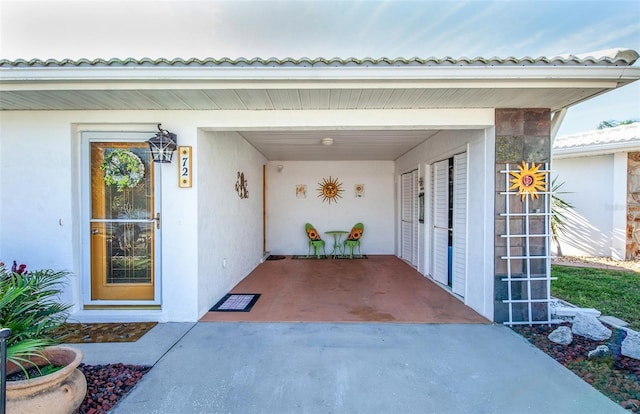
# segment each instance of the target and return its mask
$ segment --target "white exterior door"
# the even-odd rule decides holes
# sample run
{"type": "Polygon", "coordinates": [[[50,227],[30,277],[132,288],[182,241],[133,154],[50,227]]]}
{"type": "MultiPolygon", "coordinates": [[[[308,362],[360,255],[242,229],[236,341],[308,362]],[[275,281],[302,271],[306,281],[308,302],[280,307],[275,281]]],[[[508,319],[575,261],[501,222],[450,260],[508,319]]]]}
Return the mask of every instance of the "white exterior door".
{"type": "Polygon", "coordinates": [[[418,194],[418,170],[413,171],[402,175],[401,184],[401,230],[402,234],[401,257],[413,266],[417,266],[418,262],[418,194]]]}
{"type": "Polygon", "coordinates": [[[432,263],[432,277],[438,282],[448,286],[448,262],[449,230],[449,160],[444,160],[434,163],[432,169],[432,206],[433,222],[432,263]]]}
{"type": "Polygon", "coordinates": [[[439,283],[450,286],[453,292],[464,297],[465,293],[467,269],[467,184],[468,180],[467,153],[465,152],[448,159],[437,162],[432,165],[431,191],[432,195],[432,221],[433,225],[432,234],[431,268],[432,276],[439,283]]]}

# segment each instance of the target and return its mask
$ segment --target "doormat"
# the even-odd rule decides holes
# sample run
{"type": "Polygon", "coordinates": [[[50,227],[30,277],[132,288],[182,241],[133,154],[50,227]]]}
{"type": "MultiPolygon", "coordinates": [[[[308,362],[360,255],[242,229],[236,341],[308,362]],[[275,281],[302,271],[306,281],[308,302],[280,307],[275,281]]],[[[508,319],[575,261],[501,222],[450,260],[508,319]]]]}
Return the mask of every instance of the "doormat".
{"type": "Polygon", "coordinates": [[[257,301],[261,294],[227,294],[215,305],[209,311],[226,312],[249,312],[257,301]]]}
{"type": "MultiPolygon", "coordinates": [[[[348,256],[335,256],[337,257],[329,256],[325,256],[321,255],[319,259],[329,259],[329,258],[333,259],[368,259],[368,255],[357,255],[359,256],[354,255],[353,258],[351,258],[348,256]]],[[[313,255],[309,256],[303,255],[294,255],[293,254],[292,259],[305,260],[318,260],[318,258],[317,257],[313,255]]]]}
{"type": "Polygon", "coordinates": [[[58,329],[54,333],[62,343],[96,343],[119,342],[135,342],[139,339],[155,326],[158,322],[129,322],[127,323],[66,323],[58,329]]]}
{"type": "Polygon", "coordinates": [[[280,260],[285,259],[285,256],[281,255],[271,255],[267,257],[266,260],[280,260]]]}
{"type": "MultiPolygon", "coordinates": [[[[304,260],[308,259],[313,260],[318,260],[318,258],[317,256],[313,255],[309,256],[303,255],[294,255],[293,254],[292,259],[300,260],[304,260]]],[[[328,259],[328,256],[322,255],[319,258],[320,259],[328,259]]]]}

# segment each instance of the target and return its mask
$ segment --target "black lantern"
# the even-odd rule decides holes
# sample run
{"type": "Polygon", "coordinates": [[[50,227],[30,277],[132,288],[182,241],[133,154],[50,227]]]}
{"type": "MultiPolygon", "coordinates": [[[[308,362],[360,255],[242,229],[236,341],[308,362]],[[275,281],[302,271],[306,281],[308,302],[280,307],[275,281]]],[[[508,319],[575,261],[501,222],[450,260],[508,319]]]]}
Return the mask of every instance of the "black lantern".
{"type": "Polygon", "coordinates": [[[157,127],[159,131],[156,135],[147,141],[149,145],[154,162],[167,163],[171,162],[173,154],[177,147],[176,140],[177,142],[177,135],[161,128],[161,123],[157,127]]]}

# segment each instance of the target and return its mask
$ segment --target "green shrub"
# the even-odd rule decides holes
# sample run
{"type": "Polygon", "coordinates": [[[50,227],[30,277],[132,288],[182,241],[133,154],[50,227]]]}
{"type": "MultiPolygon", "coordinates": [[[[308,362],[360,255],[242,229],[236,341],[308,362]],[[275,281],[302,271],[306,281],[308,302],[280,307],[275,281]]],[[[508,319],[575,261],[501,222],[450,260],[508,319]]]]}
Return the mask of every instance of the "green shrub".
{"type": "Polygon", "coordinates": [[[58,344],[54,331],[63,325],[67,319],[71,305],[60,303],[58,299],[62,289],[63,282],[69,273],[62,271],[55,271],[50,269],[31,271],[26,271],[24,265],[18,267],[14,264],[12,270],[7,270],[4,264],[0,262],[0,328],[11,328],[11,335],[7,340],[7,359],[20,367],[26,374],[25,365],[32,356],[42,356],[41,352],[44,347],[58,344]]]}

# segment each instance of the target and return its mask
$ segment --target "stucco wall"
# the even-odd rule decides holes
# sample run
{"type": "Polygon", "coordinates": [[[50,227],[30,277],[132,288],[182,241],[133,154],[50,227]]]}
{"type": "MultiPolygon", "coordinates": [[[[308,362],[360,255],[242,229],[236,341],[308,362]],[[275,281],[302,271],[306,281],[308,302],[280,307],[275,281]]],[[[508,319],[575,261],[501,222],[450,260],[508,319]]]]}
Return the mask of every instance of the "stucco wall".
{"type": "MultiPolygon", "coordinates": [[[[614,154],[608,154],[604,155],[586,156],[570,158],[554,159],[552,166],[552,176],[557,178],[557,183],[564,183],[560,189],[559,197],[573,205],[574,209],[566,214],[566,224],[564,233],[559,236],[562,253],[566,255],[605,256],[611,256],[614,238],[613,220],[621,201],[624,206],[624,200],[614,201],[614,187],[625,183],[614,183],[614,154]]],[[[625,215],[624,209],[620,208],[620,214],[625,215]]]]}
{"type": "Polygon", "coordinates": [[[303,226],[308,222],[314,225],[326,241],[327,248],[331,249],[333,238],[323,232],[333,230],[350,230],[356,222],[362,222],[366,228],[361,241],[362,254],[394,254],[394,188],[393,179],[394,163],[390,161],[354,161],[350,162],[336,161],[299,162],[295,161],[272,161],[268,163],[267,176],[267,248],[273,254],[308,254],[308,240],[303,226]],[[342,183],[342,197],[330,204],[322,201],[317,190],[321,181],[330,177],[342,183]],[[307,185],[306,198],[297,198],[296,193],[296,185],[307,185]],[[364,184],[364,197],[356,198],[354,191],[355,184],[364,184]],[[282,170],[278,173],[278,165],[282,165],[282,170]]]}
{"type": "Polygon", "coordinates": [[[34,112],[28,112],[0,114],[0,134],[2,149],[0,153],[0,219],[1,226],[0,241],[0,259],[10,267],[12,260],[25,263],[28,269],[50,268],[74,272],[69,277],[68,288],[63,296],[64,301],[71,302],[79,295],[78,257],[74,254],[77,243],[74,225],[78,210],[70,201],[75,192],[73,185],[76,181],[70,166],[75,155],[72,145],[71,125],[61,117],[34,112]]]}
{"type": "Polygon", "coordinates": [[[161,241],[164,254],[160,265],[162,272],[162,310],[137,310],[83,311],[81,306],[89,286],[88,266],[84,256],[87,250],[83,235],[86,228],[82,214],[87,188],[83,182],[81,133],[85,131],[148,132],[151,138],[160,119],[165,127],[178,134],[179,145],[192,145],[197,153],[194,115],[187,116],[181,112],[147,111],[83,111],[79,112],[59,111],[0,112],[0,137],[2,142],[0,196],[2,232],[0,236],[0,260],[10,263],[14,259],[26,263],[30,269],[49,268],[71,272],[61,301],[74,304],[72,319],[98,321],[125,320],[193,321],[197,319],[197,262],[195,258],[197,239],[196,192],[192,189],[177,189],[177,163],[161,165],[162,219],[161,241]]]}
{"type": "Polygon", "coordinates": [[[263,255],[262,243],[262,168],[267,160],[240,136],[234,132],[200,132],[198,140],[198,161],[197,166],[198,200],[198,312],[200,317],[258,265],[263,255]],[[235,189],[238,172],[242,172],[247,180],[248,198],[241,199],[235,189]]]}

